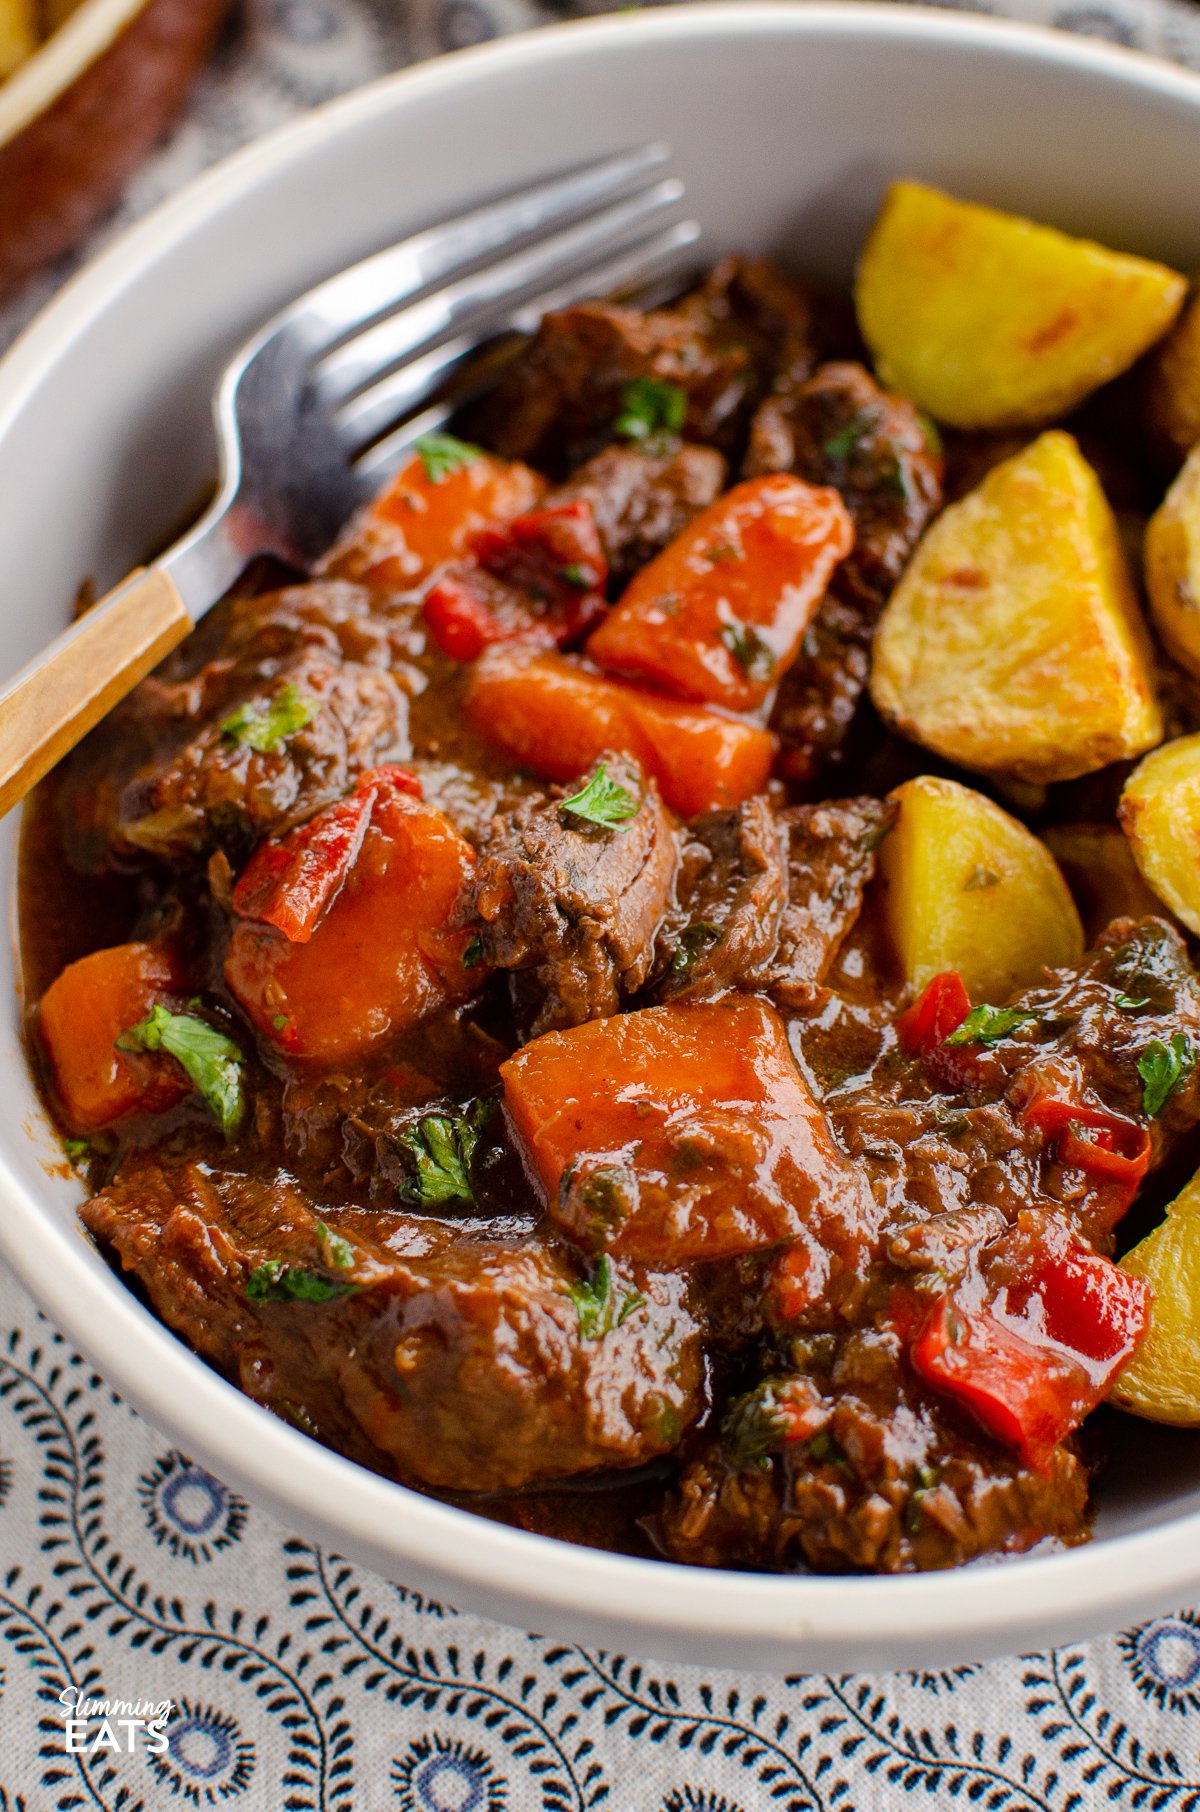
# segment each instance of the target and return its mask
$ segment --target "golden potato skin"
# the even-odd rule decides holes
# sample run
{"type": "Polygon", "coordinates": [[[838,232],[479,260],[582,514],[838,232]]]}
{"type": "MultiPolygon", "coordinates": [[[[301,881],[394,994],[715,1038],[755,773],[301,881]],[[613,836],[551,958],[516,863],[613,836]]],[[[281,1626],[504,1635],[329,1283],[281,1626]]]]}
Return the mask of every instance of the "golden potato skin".
{"type": "Polygon", "coordinates": [[[1145,1281],[1153,1291],[1148,1337],[1114,1383],[1111,1401],[1119,1407],[1152,1421],[1200,1428],[1200,1175],[1196,1176],[1168,1208],[1163,1223],[1120,1261],[1122,1268],[1145,1281]]]}
{"type": "Polygon", "coordinates": [[[1200,676],[1200,444],[1191,453],[1147,528],[1144,546],[1145,578],[1154,620],[1169,652],[1195,675],[1200,676]]]}
{"type": "Polygon", "coordinates": [[[859,262],[855,296],[860,326],[883,383],[905,393],[939,420],[962,429],[1038,426],[1070,410],[1093,390],[1125,370],[1170,328],[1183,302],[1187,283],[1181,275],[1154,261],[1119,253],[1005,212],[959,200],[913,181],[892,184],[859,262]]]}
{"type": "Polygon", "coordinates": [[[1200,440],[1200,288],[1194,280],[1192,294],[1174,326],[1153,353],[1148,364],[1145,398],[1147,426],[1158,449],[1174,461],[1182,460],[1200,440]]]}
{"type": "Polygon", "coordinates": [[[1131,774],[1122,793],[1118,814],[1140,872],[1151,889],[1191,931],[1200,934],[1200,733],[1171,740],[1145,758],[1131,774]]]}
{"type": "Polygon", "coordinates": [[[1111,508],[1072,436],[1055,429],[991,470],[976,488],[947,509],[925,535],[879,621],[872,655],[871,696],[883,718],[905,736],[966,768],[1034,783],[1064,781],[1145,752],[1161,739],[1164,727],[1154,688],[1152,654],[1111,508]]]}
{"type": "Polygon", "coordinates": [[[918,989],[943,970],[958,969],[974,1002],[999,1003],[1017,989],[1039,981],[1043,967],[1075,963],[1083,953],[1083,930],[1071,894],[1049,850],[1023,825],[983,795],[954,781],[920,776],[898,787],[890,796],[900,806],[898,821],[880,849],[879,866],[883,916],[908,982],[918,989]]]}
{"type": "Polygon", "coordinates": [[[38,41],[36,0],[0,0],[0,81],[12,73],[35,49],[38,41]]]}

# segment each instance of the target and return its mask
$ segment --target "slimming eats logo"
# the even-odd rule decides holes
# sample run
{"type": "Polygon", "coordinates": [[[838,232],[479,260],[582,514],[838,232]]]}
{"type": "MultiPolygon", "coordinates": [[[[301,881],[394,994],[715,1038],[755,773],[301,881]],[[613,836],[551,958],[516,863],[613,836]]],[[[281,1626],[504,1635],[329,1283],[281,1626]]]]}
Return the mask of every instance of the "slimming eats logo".
{"type": "Polygon", "coordinates": [[[167,1752],[168,1740],[165,1727],[174,1707],[170,1699],[125,1701],[85,1697],[76,1687],[67,1687],[58,1695],[64,1721],[65,1748],[71,1754],[133,1753],[139,1750],[149,1755],[160,1756],[167,1752]]]}

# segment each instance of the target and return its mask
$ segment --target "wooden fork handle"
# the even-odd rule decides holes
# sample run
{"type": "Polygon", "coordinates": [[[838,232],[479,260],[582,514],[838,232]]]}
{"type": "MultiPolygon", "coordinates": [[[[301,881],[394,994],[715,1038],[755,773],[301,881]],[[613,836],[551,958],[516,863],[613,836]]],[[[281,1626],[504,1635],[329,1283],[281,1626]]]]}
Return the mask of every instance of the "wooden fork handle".
{"type": "Polygon", "coordinates": [[[68,628],[0,693],[0,816],[9,811],[157,662],[189,633],[193,623],[175,584],[161,567],[137,570],[68,628]]]}

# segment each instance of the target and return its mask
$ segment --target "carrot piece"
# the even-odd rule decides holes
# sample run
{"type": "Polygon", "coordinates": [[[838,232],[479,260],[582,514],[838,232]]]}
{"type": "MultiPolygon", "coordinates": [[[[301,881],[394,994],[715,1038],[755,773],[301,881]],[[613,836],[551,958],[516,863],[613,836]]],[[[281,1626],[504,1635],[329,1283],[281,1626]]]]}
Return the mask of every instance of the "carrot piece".
{"type": "Polygon", "coordinates": [[[801,640],[839,561],[851,552],[854,524],[837,490],[811,486],[787,474],[774,474],[740,483],[702,513],[632,580],[618,604],[587,642],[588,655],[603,666],[693,700],[714,703],[738,712],[759,707],[800,652],[801,640]]]}
{"type": "Polygon", "coordinates": [[[225,967],[227,985],[264,1039],[295,1059],[329,1064],[351,1059],[422,1019],[442,1005],[475,992],[486,975],[481,966],[463,966],[470,933],[447,929],[447,922],[474,859],[471,848],[441,813],[395,786],[379,788],[366,831],[348,874],[305,942],[293,942],[272,926],[241,918],[233,926],[225,967]]]}
{"type": "Polygon", "coordinates": [[[134,942],[97,951],[67,966],[43,995],[38,1011],[37,1029],[63,1120],[76,1134],[88,1134],[135,1114],[164,1112],[189,1093],[192,1085],[177,1063],[167,1054],[119,1051],[116,1039],[148,1016],[155,1005],[177,999],[185,981],[176,956],[162,945],[134,942]]]}
{"type": "Polygon", "coordinates": [[[470,554],[475,536],[524,514],[536,505],[546,489],[546,481],[526,465],[498,458],[468,446],[459,461],[442,461],[415,453],[390,484],[356,520],[347,539],[336,549],[326,569],[370,584],[409,589],[441,564],[470,554]]]}
{"type": "Polygon", "coordinates": [[[809,1240],[817,1290],[829,1274],[831,1254],[850,1258],[875,1219],[867,1185],[839,1151],[793,1060],[782,1020],[763,1000],[740,999],[719,1003],[675,1004],[632,1012],[542,1036],[523,1047],[500,1068],[509,1120],[553,1215],[569,1234],[589,1246],[651,1262],[678,1263],[734,1255],[795,1240],[809,1240]]]}
{"type": "Polygon", "coordinates": [[[521,765],[553,780],[568,780],[589,769],[603,753],[612,749],[633,755],[657,781],[666,803],[683,817],[737,803],[764,788],[775,752],[774,738],[764,729],[603,676],[562,655],[498,646],[484,654],[472,674],[466,708],[475,727],[521,765]]]}

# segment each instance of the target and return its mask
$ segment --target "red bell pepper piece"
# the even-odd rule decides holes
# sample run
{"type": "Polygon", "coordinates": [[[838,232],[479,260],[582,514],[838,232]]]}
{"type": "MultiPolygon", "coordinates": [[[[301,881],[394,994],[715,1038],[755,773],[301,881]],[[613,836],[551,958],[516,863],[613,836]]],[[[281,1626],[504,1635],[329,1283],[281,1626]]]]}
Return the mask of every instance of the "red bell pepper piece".
{"type": "Polygon", "coordinates": [[[534,509],[498,528],[484,529],[474,536],[473,547],[482,567],[528,594],[562,624],[561,644],[569,635],[577,635],[605,610],[603,594],[607,578],[607,562],[592,508],[584,499],[534,509]]]}
{"type": "Polygon", "coordinates": [[[514,629],[504,621],[494,602],[485,597],[475,568],[447,570],[424,597],[423,610],[426,622],[439,648],[450,658],[461,661],[475,660],[492,643],[513,639],[514,629]]]}
{"type": "Polygon", "coordinates": [[[256,849],[233,892],[233,907],[238,916],[273,925],[293,944],[307,943],[342,886],[358,855],[377,800],[385,791],[420,797],[421,783],[410,771],[389,763],[363,775],[353,794],[329,807],[279,841],[267,839],[256,849]]]}
{"type": "Polygon", "coordinates": [[[1149,1295],[1144,1284],[1085,1247],[1074,1245],[1039,1268],[1023,1290],[1010,1286],[992,1303],[962,1304],[950,1293],[940,1298],[910,1351],[915,1370],[932,1388],[953,1398],[996,1438],[1017,1450],[1028,1464],[1042,1468],[1052,1451],[1104,1397],[1112,1380],[1143,1339],[1148,1325],[1149,1295]]]}
{"type": "Polygon", "coordinates": [[[503,527],[482,529],[471,540],[476,563],[445,569],[425,596],[423,610],[428,626],[442,652],[457,660],[473,660],[495,642],[518,642],[547,647],[565,647],[581,639],[607,609],[604,591],[608,568],[590,504],[580,501],[529,511],[503,527]]]}
{"type": "Polygon", "coordinates": [[[1043,1132],[1056,1146],[1059,1159],[1065,1165],[1085,1171],[1101,1181],[1125,1184],[1131,1196],[1148,1171],[1153,1147],[1149,1132],[1137,1123],[1095,1107],[1041,1095],[1024,1108],[1023,1119],[1043,1132]]]}
{"type": "Polygon", "coordinates": [[[966,1019],[971,1009],[970,999],[960,974],[956,970],[939,973],[932,979],[917,999],[896,1021],[897,1035],[902,1049],[910,1055],[924,1055],[938,1048],[966,1019]]]}

